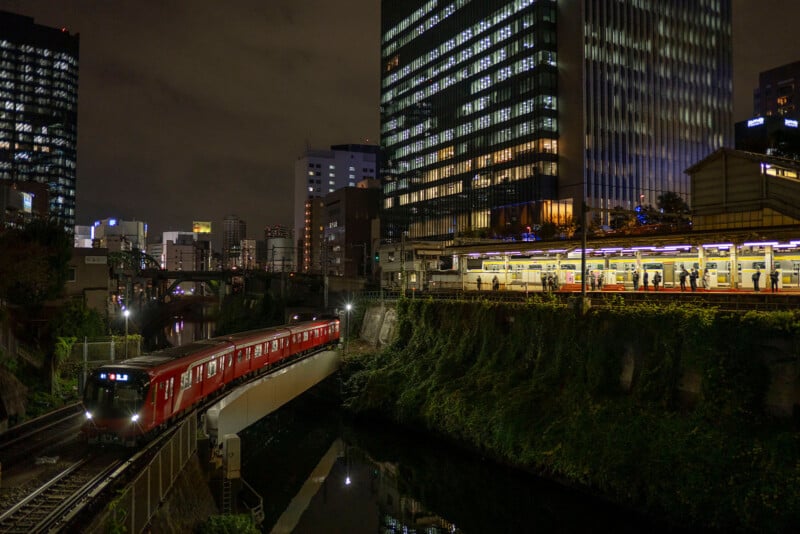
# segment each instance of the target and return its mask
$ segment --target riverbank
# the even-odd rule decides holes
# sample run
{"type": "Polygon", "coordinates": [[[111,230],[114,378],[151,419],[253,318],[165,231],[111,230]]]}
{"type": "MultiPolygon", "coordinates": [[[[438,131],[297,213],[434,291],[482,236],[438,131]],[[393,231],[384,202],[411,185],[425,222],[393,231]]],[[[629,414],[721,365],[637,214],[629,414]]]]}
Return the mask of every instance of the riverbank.
{"type": "Polygon", "coordinates": [[[568,482],[683,527],[783,532],[800,525],[800,448],[792,417],[775,417],[775,406],[791,406],[797,387],[799,314],[791,312],[732,314],[690,307],[625,306],[618,309],[593,310],[578,319],[572,309],[549,302],[515,304],[437,302],[416,300],[399,302],[394,340],[382,350],[358,351],[349,348],[345,368],[345,404],[354,414],[386,417],[402,424],[434,432],[515,467],[568,482]]]}

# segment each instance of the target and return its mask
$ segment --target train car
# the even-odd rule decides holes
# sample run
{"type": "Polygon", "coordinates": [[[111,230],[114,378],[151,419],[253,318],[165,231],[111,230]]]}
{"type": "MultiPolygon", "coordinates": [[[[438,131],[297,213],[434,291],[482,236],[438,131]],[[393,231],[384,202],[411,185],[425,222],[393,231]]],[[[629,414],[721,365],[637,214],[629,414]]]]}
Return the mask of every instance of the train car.
{"type": "Polygon", "coordinates": [[[87,381],[83,397],[86,419],[82,431],[89,443],[120,443],[126,445],[136,445],[142,438],[146,438],[165,426],[185,411],[213,393],[223,385],[223,370],[234,350],[234,344],[224,339],[209,339],[144,355],[103,366],[92,371],[87,381]]]}
{"type": "Polygon", "coordinates": [[[83,435],[89,443],[117,443],[132,447],[162,430],[189,410],[228,387],[267,369],[275,363],[339,343],[340,330],[338,319],[305,321],[290,325],[246,332],[199,341],[102,366],[92,371],[87,381],[83,397],[86,419],[82,428],[83,435]]]}

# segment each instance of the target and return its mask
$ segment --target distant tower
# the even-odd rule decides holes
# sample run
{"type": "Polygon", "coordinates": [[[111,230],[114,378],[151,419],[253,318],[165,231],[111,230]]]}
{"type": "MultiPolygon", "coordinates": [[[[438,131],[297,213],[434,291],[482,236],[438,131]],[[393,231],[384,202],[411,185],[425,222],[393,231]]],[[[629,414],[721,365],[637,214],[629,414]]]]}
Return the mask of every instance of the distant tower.
{"type": "Polygon", "coordinates": [[[35,24],[32,18],[0,11],[0,87],[0,115],[0,181],[20,183],[20,190],[26,190],[25,181],[47,185],[49,200],[49,213],[69,232],[73,232],[75,224],[76,171],[79,34],[69,34],[66,28],[56,29],[35,24]]]}
{"type": "Polygon", "coordinates": [[[228,215],[223,222],[222,251],[224,268],[228,269],[241,266],[241,241],[246,238],[246,223],[235,215],[228,215]]]}

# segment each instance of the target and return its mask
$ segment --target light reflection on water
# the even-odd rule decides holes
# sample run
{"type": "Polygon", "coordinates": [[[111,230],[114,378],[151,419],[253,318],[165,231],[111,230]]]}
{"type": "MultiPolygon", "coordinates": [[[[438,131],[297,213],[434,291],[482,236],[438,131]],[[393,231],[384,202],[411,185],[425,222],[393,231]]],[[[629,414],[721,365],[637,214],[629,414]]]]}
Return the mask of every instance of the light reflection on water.
{"type": "Polygon", "coordinates": [[[209,322],[200,323],[185,321],[181,318],[175,318],[171,325],[165,329],[165,336],[167,341],[173,346],[181,346],[198,340],[205,339],[212,336],[214,331],[214,324],[209,322]]]}

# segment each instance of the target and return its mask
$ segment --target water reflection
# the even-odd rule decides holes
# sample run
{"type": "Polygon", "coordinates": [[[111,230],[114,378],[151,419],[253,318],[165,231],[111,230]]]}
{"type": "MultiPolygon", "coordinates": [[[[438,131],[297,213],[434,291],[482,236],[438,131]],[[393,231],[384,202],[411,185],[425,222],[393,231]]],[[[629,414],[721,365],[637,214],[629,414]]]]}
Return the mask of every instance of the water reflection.
{"type": "Polygon", "coordinates": [[[593,498],[564,488],[553,483],[511,470],[443,444],[385,427],[353,427],[341,424],[335,414],[316,410],[308,412],[291,408],[281,410],[243,433],[243,477],[264,497],[265,511],[264,532],[287,533],[386,533],[415,532],[419,533],[554,532],[666,532],[646,519],[593,498]]]}
{"type": "Polygon", "coordinates": [[[214,324],[210,322],[198,322],[186,321],[181,317],[176,317],[164,331],[164,335],[168,343],[173,346],[181,346],[188,343],[210,337],[213,335],[214,324]]]}

